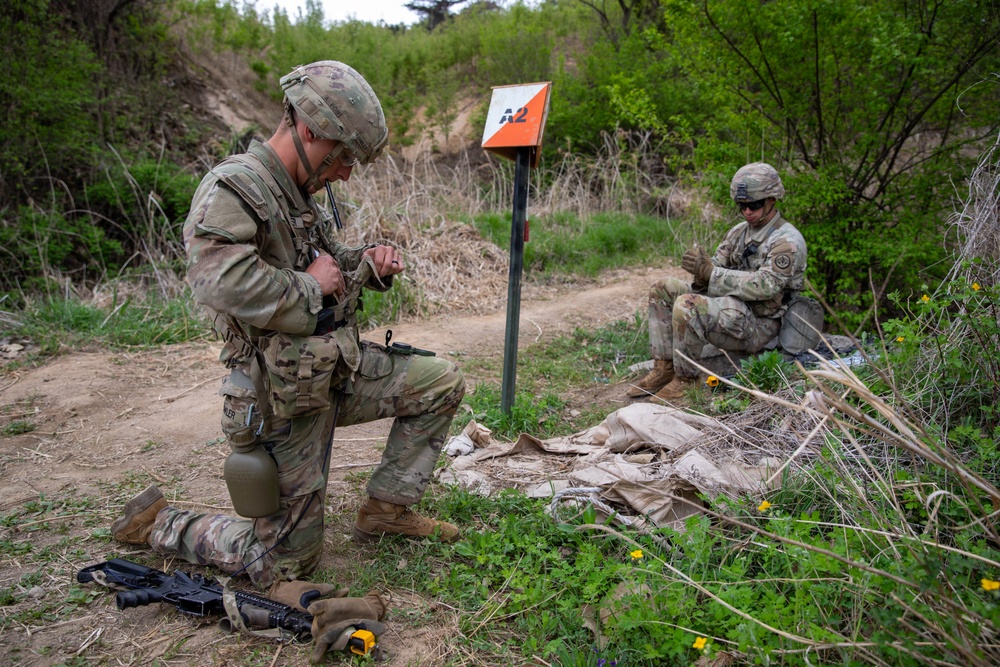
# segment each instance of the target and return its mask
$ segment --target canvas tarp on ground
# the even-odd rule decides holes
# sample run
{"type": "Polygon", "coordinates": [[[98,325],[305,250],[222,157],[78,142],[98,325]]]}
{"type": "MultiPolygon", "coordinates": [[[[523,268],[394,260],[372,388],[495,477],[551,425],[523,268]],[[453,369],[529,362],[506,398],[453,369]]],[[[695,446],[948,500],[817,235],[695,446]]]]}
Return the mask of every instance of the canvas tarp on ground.
{"type": "Polygon", "coordinates": [[[533,497],[590,498],[599,506],[607,506],[630,524],[629,517],[655,525],[681,528],[685,518],[699,511],[699,494],[714,497],[720,495],[763,497],[770,488],[765,483],[785,460],[759,451],[738,451],[731,447],[719,447],[720,437],[732,429],[718,420],[686,412],[670,406],[638,402],[611,413],[601,424],[570,436],[543,440],[524,433],[513,443],[494,443],[488,430],[473,421],[446,446],[447,453],[457,455],[439,475],[439,482],[462,485],[476,492],[488,494],[507,487],[518,487],[533,497]]]}

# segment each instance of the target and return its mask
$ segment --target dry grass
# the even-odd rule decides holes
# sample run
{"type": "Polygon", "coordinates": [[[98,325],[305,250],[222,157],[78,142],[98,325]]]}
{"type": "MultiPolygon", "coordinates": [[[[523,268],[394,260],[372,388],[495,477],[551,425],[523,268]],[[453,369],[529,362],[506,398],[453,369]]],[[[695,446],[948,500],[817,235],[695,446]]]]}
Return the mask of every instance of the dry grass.
{"type": "MultiPolygon", "coordinates": [[[[473,148],[447,160],[428,156],[409,162],[388,154],[370,167],[359,169],[348,184],[337,184],[338,207],[346,225],[341,238],[349,245],[383,241],[404,250],[407,266],[406,279],[412,282],[419,295],[409,314],[465,313],[478,314],[497,310],[505,303],[508,268],[508,250],[483,239],[466,220],[478,215],[510,211],[513,199],[513,163],[473,148]]],[[[669,181],[648,137],[606,136],[603,150],[593,159],[570,155],[550,170],[533,170],[529,194],[529,216],[543,216],[562,211],[582,218],[609,211],[633,214],[660,214],[668,218],[686,213],[692,201],[669,181]]]]}
{"type": "Polygon", "coordinates": [[[994,285],[1000,282],[1000,137],[997,142],[985,152],[968,180],[968,192],[964,199],[964,207],[953,214],[951,223],[958,236],[959,250],[957,258],[948,278],[954,280],[964,278],[970,283],[975,281],[994,285]]]}

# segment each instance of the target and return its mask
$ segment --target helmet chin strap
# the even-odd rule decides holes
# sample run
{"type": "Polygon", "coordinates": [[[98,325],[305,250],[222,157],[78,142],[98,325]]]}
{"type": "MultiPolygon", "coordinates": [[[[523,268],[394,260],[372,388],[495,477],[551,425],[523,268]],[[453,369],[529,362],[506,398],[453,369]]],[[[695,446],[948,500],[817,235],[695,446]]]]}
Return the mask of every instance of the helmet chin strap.
{"type": "Polygon", "coordinates": [[[769,222],[773,217],[776,207],[776,199],[772,198],[766,198],[766,202],[765,207],[769,204],[770,206],[762,216],[762,222],[765,223],[769,222]]]}
{"type": "Polygon", "coordinates": [[[332,151],[327,155],[316,169],[313,169],[305,151],[298,133],[290,113],[286,112],[285,121],[289,128],[292,135],[294,145],[301,163],[309,175],[302,187],[306,189],[319,190],[320,186],[319,180],[319,176],[327,170],[344,150],[345,146],[342,142],[338,142],[332,151]]]}

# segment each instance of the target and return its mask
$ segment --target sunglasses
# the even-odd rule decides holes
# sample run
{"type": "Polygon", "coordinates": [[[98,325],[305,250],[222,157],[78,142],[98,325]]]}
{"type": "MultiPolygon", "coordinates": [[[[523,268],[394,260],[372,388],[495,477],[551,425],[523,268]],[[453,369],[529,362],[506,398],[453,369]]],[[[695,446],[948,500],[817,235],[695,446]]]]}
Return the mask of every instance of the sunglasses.
{"type": "Polygon", "coordinates": [[[745,209],[749,209],[751,211],[756,211],[762,209],[766,202],[766,199],[759,200],[748,202],[736,202],[737,207],[741,212],[745,209]]]}

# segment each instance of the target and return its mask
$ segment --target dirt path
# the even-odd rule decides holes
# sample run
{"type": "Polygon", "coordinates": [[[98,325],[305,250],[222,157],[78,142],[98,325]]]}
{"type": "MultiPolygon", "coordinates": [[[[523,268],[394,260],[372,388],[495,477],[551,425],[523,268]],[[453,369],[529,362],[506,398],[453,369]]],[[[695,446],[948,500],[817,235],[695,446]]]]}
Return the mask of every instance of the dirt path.
{"type": "MultiPolygon", "coordinates": [[[[9,545],[34,554],[49,548],[59,573],[71,574],[80,566],[108,558],[110,550],[128,556],[102,534],[127,497],[154,479],[179,506],[227,511],[230,505],[220,470],[228,452],[218,428],[221,399],[216,393],[224,371],[217,361],[218,345],[201,343],[131,353],[111,352],[68,354],[36,369],[22,370],[0,377],[0,424],[22,419],[34,423],[35,431],[0,439],[0,517],[20,516],[0,524],[0,539],[9,542],[0,555],[6,562],[9,545]],[[57,531],[50,523],[26,524],[23,507],[65,501],[57,531]],[[89,534],[85,552],[60,553],[63,538],[89,534]]],[[[129,664],[144,664],[158,658],[166,664],[194,664],[193,656],[213,655],[224,664],[247,643],[243,638],[221,639],[214,627],[193,630],[191,621],[148,608],[126,615],[100,596],[82,618],[78,612],[67,622],[44,620],[10,625],[0,635],[0,664],[55,665],[77,656],[134,656],[129,664]],[[165,629],[190,637],[178,648],[165,629]],[[80,650],[92,633],[105,638],[80,650]],[[158,642],[142,641],[143,632],[158,642]]],[[[569,333],[577,326],[596,326],[630,316],[644,307],[649,284],[669,271],[651,271],[615,275],[589,287],[525,288],[522,297],[519,342],[521,346],[569,333]]],[[[461,364],[463,358],[503,354],[506,312],[482,316],[437,318],[393,325],[394,339],[433,350],[461,364]]],[[[389,420],[338,430],[329,488],[328,511],[349,522],[362,495],[350,472],[368,468],[379,459],[378,447],[388,431],[389,420]]],[[[67,593],[67,577],[27,586],[20,577],[38,569],[15,561],[0,569],[0,589],[10,589],[17,603],[0,608],[5,615],[29,600],[41,605],[67,593]]],[[[388,639],[397,655],[389,664],[432,664],[442,655],[444,627],[439,632],[423,627],[388,639]]],[[[332,565],[347,536],[333,533],[323,565],[332,565]]],[[[307,650],[289,650],[273,664],[306,664],[307,650]]],[[[418,596],[398,591],[395,604],[426,605],[418,596]]],[[[384,328],[363,335],[371,340],[384,341],[384,328]]],[[[275,649],[262,643],[265,653],[275,649]]]]}

